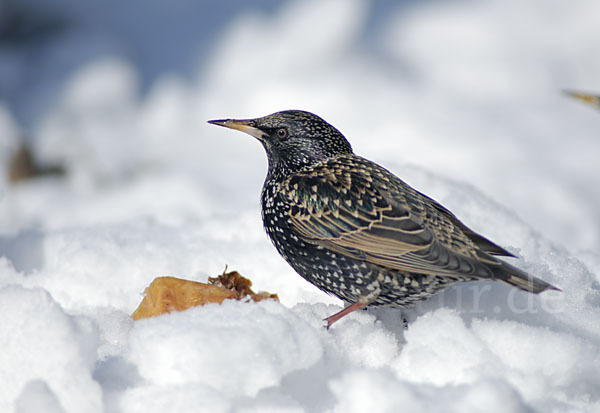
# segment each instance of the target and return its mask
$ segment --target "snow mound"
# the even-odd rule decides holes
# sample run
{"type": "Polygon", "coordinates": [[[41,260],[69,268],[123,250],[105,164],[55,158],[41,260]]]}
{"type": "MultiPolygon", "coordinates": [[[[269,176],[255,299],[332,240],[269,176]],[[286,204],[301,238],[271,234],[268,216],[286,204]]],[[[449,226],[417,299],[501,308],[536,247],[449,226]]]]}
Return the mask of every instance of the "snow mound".
{"type": "Polygon", "coordinates": [[[47,292],[41,289],[26,289],[17,285],[0,288],[0,312],[4,318],[0,326],[0,336],[3,350],[0,354],[0,410],[8,412],[17,396],[19,408],[25,411],[34,407],[36,402],[29,398],[39,398],[49,401],[49,409],[60,411],[61,404],[67,412],[83,411],[102,412],[102,389],[92,377],[98,343],[98,335],[96,326],[88,320],[70,316],[52,298],[47,292]]]}

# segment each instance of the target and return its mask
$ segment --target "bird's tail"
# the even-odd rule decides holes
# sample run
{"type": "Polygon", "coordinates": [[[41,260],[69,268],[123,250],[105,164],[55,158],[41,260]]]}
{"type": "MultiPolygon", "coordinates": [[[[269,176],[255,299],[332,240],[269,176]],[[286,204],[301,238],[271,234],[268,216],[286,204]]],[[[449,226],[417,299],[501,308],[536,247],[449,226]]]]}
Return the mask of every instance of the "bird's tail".
{"type": "Polygon", "coordinates": [[[562,291],[562,290],[538,278],[534,277],[515,267],[503,261],[502,262],[502,266],[496,271],[496,278],[501,281],[525,291],[537,294],[547,290],[553,290],[562,291]]]}

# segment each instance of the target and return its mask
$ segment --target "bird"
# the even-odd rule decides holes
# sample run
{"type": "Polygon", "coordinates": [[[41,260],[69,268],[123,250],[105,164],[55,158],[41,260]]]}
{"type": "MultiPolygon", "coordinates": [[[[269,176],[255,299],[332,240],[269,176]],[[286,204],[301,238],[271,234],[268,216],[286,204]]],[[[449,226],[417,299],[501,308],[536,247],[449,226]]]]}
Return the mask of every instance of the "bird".
{"type": "Polygon", "coordinates": [[[361,308],[385,306],[404,308],[426,299],[457,282],[497,280],[531,293],[561,289],[533,276],[497,257],[516,257],[510,252],[470,229],[449,210],[433,199],[413,188],[391,172],[374,162],[355,154],[349,142],[339,130],[315,114],[300,110],[287,110],[252,119],[221,119],[207,121],[212,124],[244,132],[257,139],[265,149],[268,161],[268,168],[261,195],[261,212],[265,230],[278,252],[300,276],[320,289],[343,300],[345,308],[323,320],[327,328],[348,314],[361,308]]]}
{"type": "Polygon", "coordinates": [[[596,108],[596,109],[600,109],[600,95],[581,92],[570,91],[568,90],[564,90],[564,93],[569,96],[579,100],[596,108]]]}

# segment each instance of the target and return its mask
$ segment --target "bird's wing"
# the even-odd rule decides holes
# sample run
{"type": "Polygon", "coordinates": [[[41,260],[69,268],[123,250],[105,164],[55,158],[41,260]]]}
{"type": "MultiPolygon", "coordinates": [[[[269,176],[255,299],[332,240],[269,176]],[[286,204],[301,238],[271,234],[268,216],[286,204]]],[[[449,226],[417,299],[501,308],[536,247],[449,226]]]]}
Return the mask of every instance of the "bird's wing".
{"type": "Polygon", "coordinates": [[[517,257],[505,249],[494,243],[483,236],[475,232],[469,228],[456,217],[453,213],[433,199],[424,194],[419,192],[422,197],[427,199],[436,210],[450,220],[457,227],[479,248],[490,255],[512,257],[517,257]]]}
{"type": "Polygon", "coordinates": [[[492,278],[492,272],[487,267],[501,264],[497,260],[480,250],[457,223],[439,211],[431,201],[380,167],[359,158],[345,161],[339,159],[334,163],[325,163],[293,176],[283,183],[282,193],[290,207],[288,211],[290,224],[306,241],[321,245],[341,254],[390,268],[406,271],[447,276],[472,276],[480,278],[492,278]]]}

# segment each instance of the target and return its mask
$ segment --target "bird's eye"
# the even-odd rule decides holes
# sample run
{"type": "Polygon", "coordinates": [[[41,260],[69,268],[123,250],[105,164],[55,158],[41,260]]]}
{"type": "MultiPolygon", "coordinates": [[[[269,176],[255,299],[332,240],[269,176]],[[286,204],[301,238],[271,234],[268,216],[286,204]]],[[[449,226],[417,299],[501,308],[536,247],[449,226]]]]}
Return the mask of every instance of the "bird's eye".
{"type": "Polygon", "coordinates": [[[277,135],[280,139],[284,139],[288,136],[288,132],[287,129],[283,128],[281,128],[277,130],[277,135]]]}

